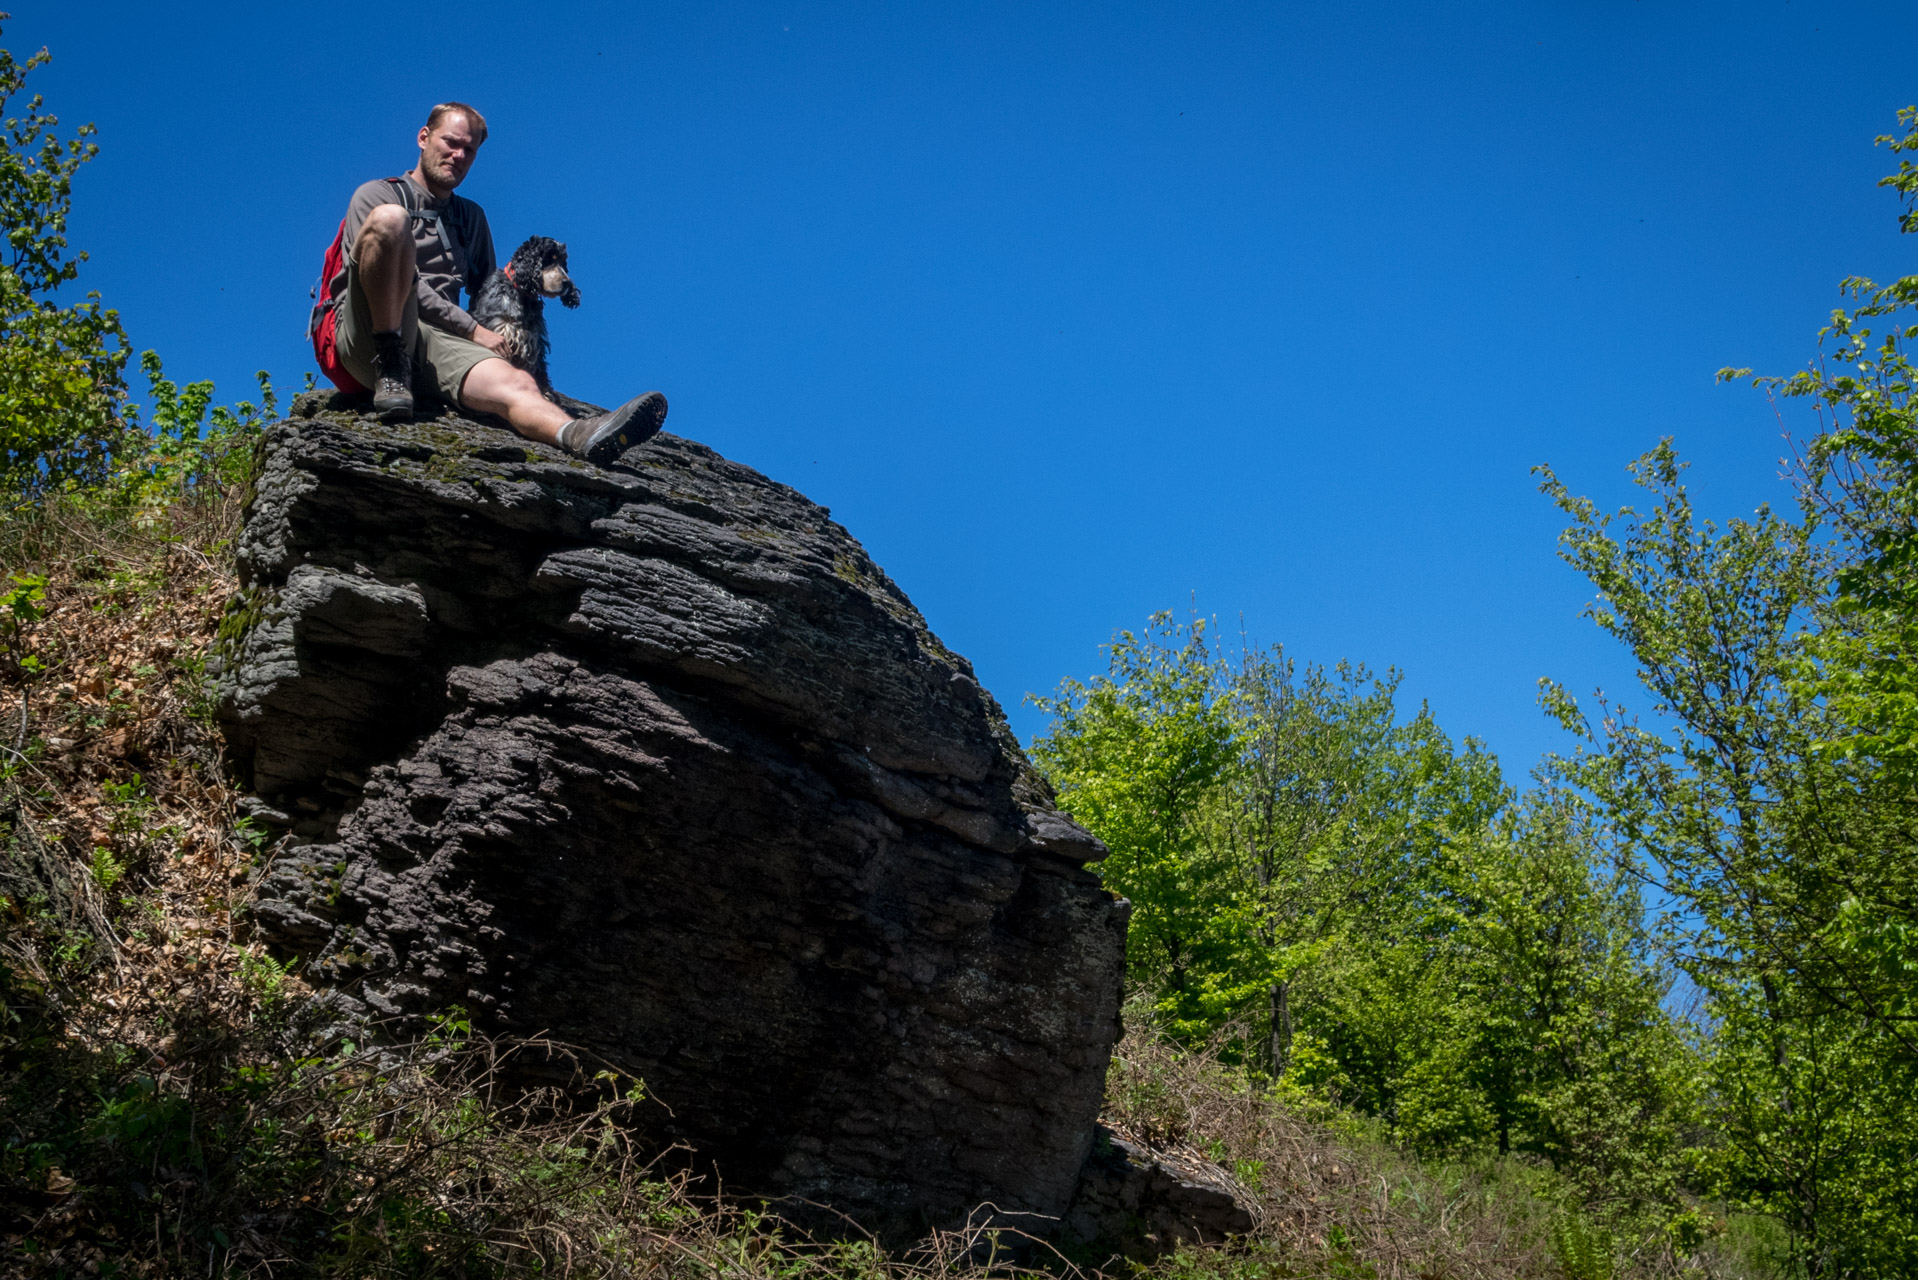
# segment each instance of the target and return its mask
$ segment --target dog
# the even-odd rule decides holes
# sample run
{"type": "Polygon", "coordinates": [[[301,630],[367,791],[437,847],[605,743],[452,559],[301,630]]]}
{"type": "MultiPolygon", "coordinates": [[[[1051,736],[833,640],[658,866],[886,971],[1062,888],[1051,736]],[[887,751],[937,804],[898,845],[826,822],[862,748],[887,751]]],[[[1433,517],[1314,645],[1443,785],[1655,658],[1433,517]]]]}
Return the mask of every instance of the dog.
{"type": "Polygon", "coordinates": [[[545,236],[531,236],[516,249],[505,266],[494,271],[483,283],[471,311],[476,322],[503,337],[505,346],[500,354],[518,367],[532,374],[542,393],[550,399],[554,397],[547,366],[550,342],[543,314],[544,299],[555,296],[567,308],[578,308],[581,294],[567,272],[567,245],[545,236]]]}

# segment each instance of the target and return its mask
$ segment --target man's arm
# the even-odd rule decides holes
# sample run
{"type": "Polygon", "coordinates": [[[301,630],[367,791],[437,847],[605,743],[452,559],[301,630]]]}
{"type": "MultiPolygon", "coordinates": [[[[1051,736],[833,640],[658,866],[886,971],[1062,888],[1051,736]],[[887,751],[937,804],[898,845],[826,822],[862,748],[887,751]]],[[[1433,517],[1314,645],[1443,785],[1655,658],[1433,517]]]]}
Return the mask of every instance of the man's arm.
{"type": "Polygon", "coordinates": [[[428,286],[423,277],[416,277],[415,286],[421,321],[464,338],[472,338],[477,323],[467,311],[447,300],[435,290],[428,286]]]}
{"type": "MultiPolygon", "coordinates": [[[[462,283],[469,306],[475,301],[478,289],[495,268],[494,249],[489,226],[482,209],[474,202],[460,200],[465,216],[459,224],[448,224],[452,238],[465,249],[469,273],[462,283]]],[[[422,321],[492,348],[496,343],[485,341],[486,335],[477,332],[477,323],[469,313],[426,284],[423,275],[417,286],[422,321]]],[[[459,296],[460,289],[451,290],[456,300],[459,296]]],[[[454,206],[449,202],[446,212],[451,213],[454,206]]]]}

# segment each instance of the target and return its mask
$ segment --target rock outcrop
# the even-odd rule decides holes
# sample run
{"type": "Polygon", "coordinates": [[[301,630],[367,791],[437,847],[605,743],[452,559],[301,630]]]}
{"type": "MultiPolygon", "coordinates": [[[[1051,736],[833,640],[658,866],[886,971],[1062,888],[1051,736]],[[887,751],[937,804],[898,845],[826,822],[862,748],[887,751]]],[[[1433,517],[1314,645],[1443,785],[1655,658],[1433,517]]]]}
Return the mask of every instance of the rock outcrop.
{"type": "Polygon", "coordinates": [[[1066,1241],[1098,1253],[1112,1253],[1137,1261],[1149,1261],[1173,1252],[1180,1245],[1215,1244],[1256,1229],[1259,1219],[1257,1198],[1221,1167],[1189,1150],[1158,1150],[1100,1125],[1074,1199],[1058,1233],[1066,1241]]]}
{"type": "Polygon", "coordinates": [[[977,1207],[1057,1218],[1070,1205],[1092,1138],[1118,1015],[1126,908],[1085,867],[1105,850],[1058,811],[967,662],[943,647],[905,597],[823,507],[700,445],[665,435],[603,470],[457,415],[388,428],[327,395],[308,395],[265,438],[239,550],[243,588],[223,632],[218,693],[232,755],[260,819],[293,834],[263,883],[256,919],[268,939],[303,956],[348,1016],[404,1030],[452,1004],[502,1033],[547,1035],[585,1047],[647,1081],[660,1138],[688,1142],[741,1190],[821,1202],[891,1233],[960,1221],[977,1207]]]}

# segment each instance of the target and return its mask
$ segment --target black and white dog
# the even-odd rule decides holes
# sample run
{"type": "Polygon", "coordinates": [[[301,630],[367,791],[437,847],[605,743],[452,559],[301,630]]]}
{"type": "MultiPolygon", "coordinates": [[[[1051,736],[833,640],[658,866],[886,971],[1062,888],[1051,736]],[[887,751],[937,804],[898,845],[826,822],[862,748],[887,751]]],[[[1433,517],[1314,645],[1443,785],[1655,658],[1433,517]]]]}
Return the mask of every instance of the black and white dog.
{"type": "Polygon", "coordinates": [[[544,299],[555,296],[568,309],[579,306],[580,294],[567,272],[567,250],[564,244],[547,237],[533,236],[524,241],[513,253],[508,263],[485,279],[471,312],[478,323],[502,336],[506,344],[502,353],[510,362],[532,374],[542,392],[551,397],[553,393],[546,364],[550,343],[543,314],[544,299]]]}

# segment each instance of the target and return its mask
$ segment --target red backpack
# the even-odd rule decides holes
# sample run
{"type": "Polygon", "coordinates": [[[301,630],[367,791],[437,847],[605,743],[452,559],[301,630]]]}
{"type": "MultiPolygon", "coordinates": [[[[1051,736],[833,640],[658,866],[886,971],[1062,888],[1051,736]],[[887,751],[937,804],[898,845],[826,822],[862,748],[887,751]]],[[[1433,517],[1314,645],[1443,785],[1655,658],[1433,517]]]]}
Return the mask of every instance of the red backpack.
{"type": "Polygon", "coordinates": [[[336,344],[337,319],[334,301],[330,294],[331,283],[345,267],[343,241],[345,221],[344,216],[335,236],[326,252],[321,275],[310,295],[315,301],[309,316],[308,335],[321,370],[340,390],[351,393],[368,391],[345,368],[338,355],[336,344]]]}
{"type": "MultiPolygon", "coordinates": [[[[345,221],[344,217],[325,255],[321,276],[309,295],[313,302],[307,332],[322,372],[342,391],[352,393],[368,391],[342,364],[337,351],[335,302],[330,293],[331,283],[345,267],[343,241],[345,221]]],[[[436,212],[415,208],[411,190],[403,178],[391,177],[383,180],[392,185],[411,218],[434,223],[441,242],[451,251],[471,291],[469,257],[462,242],[449,236],[446,225],[449,219],[436,212]]],[[[449,203],[448,214],[459,211],[460,200],[456,195],[449,203]]]]}

